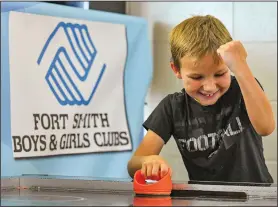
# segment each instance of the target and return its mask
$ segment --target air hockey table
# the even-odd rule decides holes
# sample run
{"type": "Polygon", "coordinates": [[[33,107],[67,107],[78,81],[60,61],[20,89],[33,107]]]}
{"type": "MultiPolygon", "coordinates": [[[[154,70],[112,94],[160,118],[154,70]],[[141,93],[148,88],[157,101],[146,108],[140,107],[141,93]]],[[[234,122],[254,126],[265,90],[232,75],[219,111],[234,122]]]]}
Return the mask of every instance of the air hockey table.
{"type": "Polygon", "coordinates": [[[95,178],[51,176],[45,175],[26,175],[18,177],[1,177],[1,206],[198,206],[202,205],[209,206],[221,206],[225,205],[240,206],[277,206],[277,184],[239,183],[205,182],[192,181],[186,182],[177,182],[173,181],[173,189],[176,193],[169,196],[146,196],[136,195],[133,190],[133,184],[132,180],[114,179],[99,179],[95,178]]]}

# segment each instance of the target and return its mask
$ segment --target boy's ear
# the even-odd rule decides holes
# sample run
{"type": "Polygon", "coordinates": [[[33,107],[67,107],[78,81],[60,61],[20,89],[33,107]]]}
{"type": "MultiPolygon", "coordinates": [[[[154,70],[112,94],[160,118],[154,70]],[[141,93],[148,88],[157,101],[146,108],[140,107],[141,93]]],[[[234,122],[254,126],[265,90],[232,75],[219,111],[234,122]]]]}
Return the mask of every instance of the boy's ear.
{"type": "Polygon", "coordinates": [[[180,72],[180,70],[176,67],[172,61],[171,60],[170,65],[172,69],[175,74],[175,75],[178,79],[182,79],[180,72]]]}

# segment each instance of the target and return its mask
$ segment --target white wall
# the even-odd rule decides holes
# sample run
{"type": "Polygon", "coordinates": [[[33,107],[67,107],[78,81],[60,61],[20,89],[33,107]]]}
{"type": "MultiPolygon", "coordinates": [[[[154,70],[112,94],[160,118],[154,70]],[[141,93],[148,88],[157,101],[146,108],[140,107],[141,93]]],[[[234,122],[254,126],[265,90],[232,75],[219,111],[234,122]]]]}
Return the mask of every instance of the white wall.
{"type": "MultiPolygon", "coordinates": [[[[127,13],[131,15],[143,17],[147,19],[149,23],[149,37],[152,43],[154,63],[154,77],[146,99],[147,105],[145,111],[145,119],[166,94],[181,90],[181,82],[175,78],[169,66],[170,50],[169,51],[168,38],[169,32],[174,26],[192,15],[201,14],[210,14],[215,16],[221,20],[226,26],[232,35],[233,39],[242,41],[248,53],[248,62],[254,74],[262,84],[268,97],[271,102],[277,122],[277,2],[127,2],[127,13]]],[[[161,155],[169,161],[174,171],[173,180],[188,180],[187,173],[180,156],[176,145],[172,138],[163,149],[161,155]]],[[[277,181],[277,131],[276,130],[271,135],[263,139],[267,164],[276,183],[277,181]]]]}

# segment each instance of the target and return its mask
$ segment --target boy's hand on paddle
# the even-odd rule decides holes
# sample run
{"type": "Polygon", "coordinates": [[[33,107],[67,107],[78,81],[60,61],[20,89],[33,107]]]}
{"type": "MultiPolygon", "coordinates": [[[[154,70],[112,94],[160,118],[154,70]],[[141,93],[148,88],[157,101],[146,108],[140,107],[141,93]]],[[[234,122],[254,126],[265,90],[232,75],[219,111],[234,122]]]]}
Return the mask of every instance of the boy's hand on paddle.
{"type": "Polygon", "coordinates": [[[162,178],[170,171],[170,175],[172,175],[172,171],[171,169],[164,159],[159,156],[150,156],[150,157],[146,159],[144,163],[142,165],[141,172],[143,176],[147,179],[156,180],[158,180],[162,178]]]}

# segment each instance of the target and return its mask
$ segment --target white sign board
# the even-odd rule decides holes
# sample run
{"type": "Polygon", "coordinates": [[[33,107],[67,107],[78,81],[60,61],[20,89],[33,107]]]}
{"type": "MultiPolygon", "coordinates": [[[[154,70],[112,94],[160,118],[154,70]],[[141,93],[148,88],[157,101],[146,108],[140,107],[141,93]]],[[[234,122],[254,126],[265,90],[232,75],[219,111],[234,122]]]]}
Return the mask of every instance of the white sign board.
{"type": "Polygon", "coordinates": [[[11,114],[11,132],[13,148],[13,154],[15,158],[87,153],[121,151],[132,150],[132,144],[125,109],[124,86],[124,71],[127,54],[126,25],[87,21],[15,12],[10,12],[9,23],[9,43],[11,114]]]}

